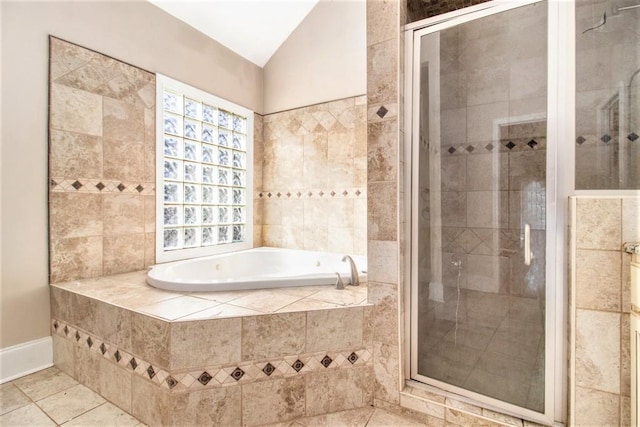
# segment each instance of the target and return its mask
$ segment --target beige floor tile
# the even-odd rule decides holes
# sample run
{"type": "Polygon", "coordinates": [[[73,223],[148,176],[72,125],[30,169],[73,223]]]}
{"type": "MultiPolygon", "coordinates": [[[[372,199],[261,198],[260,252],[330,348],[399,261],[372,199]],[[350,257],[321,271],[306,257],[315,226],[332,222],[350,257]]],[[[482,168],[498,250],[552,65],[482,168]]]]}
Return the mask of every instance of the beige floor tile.
{"type": "Polygon", "coordinates": [[[270,290],[261,290],[259,291],[255,291],[250,294],[240,298],[233,300],[233,305],[247,308],[265,313],[272,313],[277,311],[283,307],[299,300],[301,298],[275,292],[270,290]]]}
{"type": "Polygon", "coordinates": [[[0,386],[0,415],[4,414],[19,408],[26,405],[30,403],[30,401],[26,395],[12,383],[8,383],[0,386]]]}
{"type": "Polygon", "coordinates": [[[139,424],[138,420],[114,405],[108,402],[107,402],[63,424],[65,426],[84,426],[88,427],[97,426],[107,426],[116,427],[135,426],[139,424]]]}
{"type": "Polygon", "coordinates": [[[368,427],[411,427],[424,426],[425,424],[400,416],[391,413],[381,409],[375,409],[375,410],[369,421],[366,425],[368,427]]]}
{"type": "Polygon", "coordinates": [[[17,409],[13,411],[0,416],[0,425],[5,426],[19,426],[40,427],[57,426],[35,403],[30,403],[30,404],[17,409]]]}
{"type": "Polygon", "coordinates": [[[57,423],[61,424],[74,418],[104,403],[104,399],[83,385],[78,385],[71,388],[48,397],[37,402],[38,406],[50,417],[57,423]]]}
{"type": "Polygon", "coordinates": [[[54,394],[72,387],[79,383],[71,377],[54,366],[19,379],[13,383],[33,401],[37,401],[54,394]]]}
{"type": "Polygon", "coordinates": [[[367,407],[357,409],[344,411],[333,413],[310,417],[302,418],[296,421],[306,427],[321,427],[328,426],[355,427],[364,427],[372,416],[375,409],[371,407],[367,407]]]}
{"type": "Polygon", "coordinates": [[[173,320],[199,312],[213,307],[219,304],[218,302],[187,296],[183,296],[171,299],[144,306],[139,308],[139,311],[169,320],[173,320]]]}

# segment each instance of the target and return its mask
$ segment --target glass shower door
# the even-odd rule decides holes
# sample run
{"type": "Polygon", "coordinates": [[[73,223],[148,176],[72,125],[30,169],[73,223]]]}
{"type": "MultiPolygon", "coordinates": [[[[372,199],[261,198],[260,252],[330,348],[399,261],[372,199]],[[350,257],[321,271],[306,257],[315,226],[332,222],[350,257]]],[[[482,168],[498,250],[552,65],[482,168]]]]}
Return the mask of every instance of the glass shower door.
{"type": "Polygon", "coordinates": [[[514,411],[523,408],[539,413],[545,413],[545,292],[547,119],[547,2],[539,2],[473,19],[465,17],[456,23],[445,23],[417,32],[414,60],[414,99],[412,156],[413,316],[413,341],[412,378],[514,411]]]}

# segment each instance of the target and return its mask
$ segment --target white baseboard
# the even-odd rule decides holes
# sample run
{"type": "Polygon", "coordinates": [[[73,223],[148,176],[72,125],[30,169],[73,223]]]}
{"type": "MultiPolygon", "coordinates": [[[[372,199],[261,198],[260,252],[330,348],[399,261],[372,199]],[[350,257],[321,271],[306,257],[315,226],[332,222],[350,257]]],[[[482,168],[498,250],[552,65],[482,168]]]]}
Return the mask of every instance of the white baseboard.
{"type": "Polygon", "coordinates": [[[53,348],[52,339],[50,336],[9,347],[0,349],[0,384],[10,381],[40,370],[53,366],[53,348]]]}

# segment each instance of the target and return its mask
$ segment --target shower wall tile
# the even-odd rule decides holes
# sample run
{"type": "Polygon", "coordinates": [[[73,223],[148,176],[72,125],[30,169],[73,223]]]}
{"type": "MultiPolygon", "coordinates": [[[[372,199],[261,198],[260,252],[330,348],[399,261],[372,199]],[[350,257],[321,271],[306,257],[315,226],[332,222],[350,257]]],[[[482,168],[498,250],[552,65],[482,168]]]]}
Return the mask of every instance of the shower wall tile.
{"type": "Polygon", "coordinates": [[[373,357],[374,361],[373,370],[375,376],[374,389],[374,395],[376,399],[380,399],[387,402],[395,404],[399,404],[399,389],[400,385],[399,380],[400,365],[399,358],[399,350],[397,346],[392,346],[379,342],[374,342],[374,348],[373,357]]]}
{"type": "Polygon", "coordinates": [[[50,126],[49,157],[51,189],[50,194],[50,282],[92,277],[141,269],[155,262],[153,248],[147,242],[155,230],[151,225],[155,218],[155,110],[155,75],[76,45],[50,37],[50,56],[52,72],[50,78],[50,126]]]}
{"type": "Polygon", "coordinates": [[[370,280],[368,284],[368,302],[374,304],[372,310],[371,323],[374,341],[393,346],[399,346],[399,340],[397,332],[398,326],[398,293],[396,284],[389,284],[377,283],[370,280]]]}
{"type": "Polygon", "coordinates": [[[620,425],[620,399],[619,395],[577,386],[576,389],[576,406],[575,410],[576,416],[574,422],[576,426],[584,426],[599,425],[603,426],[608,425],[615,426],[620,425]]]}
{"type": "Polygon", "coordinates": [[[580,308],[608,311],[621,311],[621,256],[620,252],[609,251],[584,250],[580,249],[576,251],[576,281],[581,284],[576,293],[576,306],[580,308]]]}
{"type": "MultiPolygon", "coordinates": [[[[398,95],[398,77],[397,73],[398,55],[398,34],[393,34],[394,38],[389,39],[375,44],[368,44],[367,51],[367,91],[368,103],[372,104],[388,102],[397,99],[398,95]]],[[[385,19],[391,19],[394,17],[390,16],[385,19]]]]}
{"type": "Polygon", "coordinates": [[[369,182],[374,182],[395,180],[398,174],[397,165],[398,165],[397,140],[398,131],[397,126],[397,121],[384,121],[370,124],[368,131],[368,139],[367,178],[369,182]]]}
{"type": "Polygon", "coordinates": [[[242,391],[243,397],[242,415],[243,425],[248,427],[270,423],[278,423],[301,417],[305,415],[306,398],[305,393],[305,379],[300,377],[256,383],[244,386],[242,391]]]}
{"type": "Polygon", "coordinates": [[[373,399],[372,390],[372,378],[370,369],[362,368],[356,368],[347,370],[335,370],[308,377],[305,382],[306,392],[306,415],[311,416],[321,414],[338,412],[370,405],[373,399]]]}
{"type": "Polygon", "coordinates": [[[577,198],[577,221],[576,228],[578,248],[585,249],[615,250],[620,251],[622,242],[621,211],[621,199],[599,199],[577,198]]]}
{"type": "Polygon", "coordinates": [[[369,240],[391,241],[395,241],[398,236],[397,222],[398,218],[397,205],[397,181],[386,181],[384,182],[376,182],[368,184],[368,203],[367,207],[368,219],[367,227],[369,240]]]}

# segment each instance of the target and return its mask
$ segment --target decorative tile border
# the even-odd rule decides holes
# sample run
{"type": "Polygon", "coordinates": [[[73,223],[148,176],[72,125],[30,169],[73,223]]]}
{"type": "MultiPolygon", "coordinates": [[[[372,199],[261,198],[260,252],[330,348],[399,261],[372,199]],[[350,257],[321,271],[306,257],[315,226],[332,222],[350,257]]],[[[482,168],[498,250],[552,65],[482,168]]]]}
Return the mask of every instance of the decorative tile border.
{"type": "Polygon", "coordinates": [[[477,143],[447,144],[442,146],[443,155],[461,155],[484,154],[498,152],[504,153],[530,151],[538,151],[546,149],[546,138],[518,138],[516,139],[502,140],[498,143],[489,142],[477,143]]]}
{"type": "Polygon", "coordinates": [[[96,353],[124,369],[129,370],[159,387],[173,393],[189,392],[209,388],[229,386],[277,378],[295,376],[332,369],[347,369],[354,366],[371,365],[373,349],[355,349],[343,351],[317,352],[257,361],[249,361],[227,366],[222,365],[208,367],[194,371],[178,371],[170,372],[156,366],[94,336],[60,320],[52,319],[52,332],[58,336],[71,341],[80,347],[96,353]]]}
{"type": "MultiPolygon", "coordinates": [[[[604,134],[599,136],[595,135],[579,135],[576,139],[576,145],[579,147],[597,146],[601,146],[614,145],[619,143],[618,139],[614,139],[610,134],[604,134]]],[[[635,132],[631,131],[626,137],[626,141],[628,141],[631,143],[635,143],[640,144],[640,136],[635,132]]]]}
{"type": "Polygon", "coordinates": [[[375,104],[369,105],[367,111],[367,115],[368,123],[373,123],[392,119],[397,118],[398,114],[398,103],[388,103],[386,104],[375,104]]]}
{"type": "Polygon", "coordinates": [[[77,179],[49,178],[49,185],[52,192],[70,192],[93,193],[130,193],[144,195],[155,195],[155,182],[133,182],[135,183],[128,182],[107,180],[78,178],[77,179]]]}
{"type": "Polygon", "coordinates": [[[342,199],[347,198],[366,198],[366,192],[364,188],[354,187],[356,188],[336,189],[321,189],[272,191],[263,191],[254,193],[254,199],[290,199],[327,198],[325,199],[338,198],[342,199]]]}

